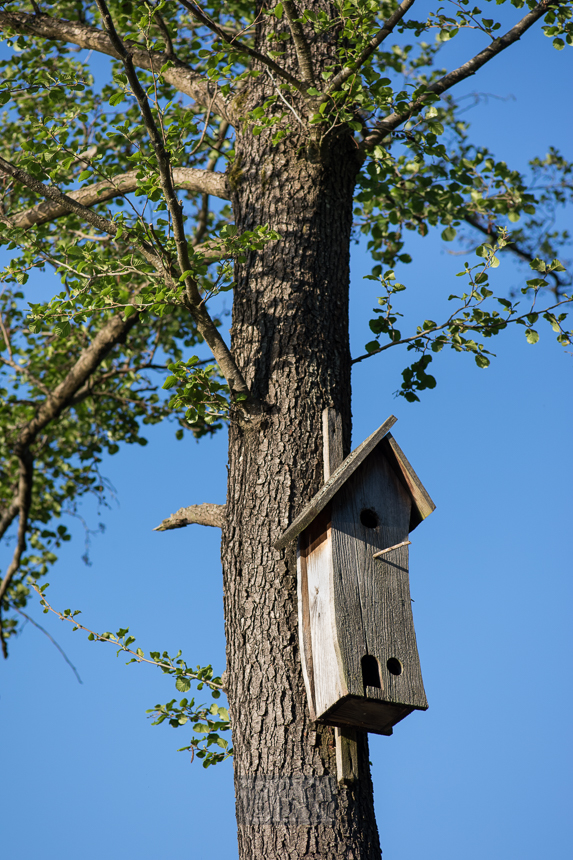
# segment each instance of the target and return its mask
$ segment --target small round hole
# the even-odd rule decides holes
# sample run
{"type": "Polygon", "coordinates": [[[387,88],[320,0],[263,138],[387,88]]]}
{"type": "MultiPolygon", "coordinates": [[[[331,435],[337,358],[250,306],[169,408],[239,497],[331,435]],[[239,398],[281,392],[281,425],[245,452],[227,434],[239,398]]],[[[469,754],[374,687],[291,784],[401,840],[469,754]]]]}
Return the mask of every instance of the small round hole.
{"type": "Polygon", "coordinates": [[[392,657],[387,660],[387,667],[389,672],[395,676],[399,676],[402,672],[403,668],[401,663],[396,657],[392,657]]]}
{"type": "Polygon", "coordinates": [[[363,526],[370,529],[375,529],[379,524],[379,518],[375,511],[371,509],[366,509],[361,512],[360,516],[360,520],[363,526]]]}

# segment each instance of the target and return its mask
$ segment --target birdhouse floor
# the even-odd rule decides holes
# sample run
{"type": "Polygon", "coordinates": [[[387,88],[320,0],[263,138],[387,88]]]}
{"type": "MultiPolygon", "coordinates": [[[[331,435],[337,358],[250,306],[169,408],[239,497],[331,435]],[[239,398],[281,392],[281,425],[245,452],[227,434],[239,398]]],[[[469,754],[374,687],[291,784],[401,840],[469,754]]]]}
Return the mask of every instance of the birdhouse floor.
{"type": "Polygon", "coordinates": [[[410,714],[415,708],[408,706],[395,705],[390,703],[353,696],[347,696],[318,718],[321,722],[338,727],[352,726],[360,730],[383,735],[391,735],[393,726],[410,714]]]}

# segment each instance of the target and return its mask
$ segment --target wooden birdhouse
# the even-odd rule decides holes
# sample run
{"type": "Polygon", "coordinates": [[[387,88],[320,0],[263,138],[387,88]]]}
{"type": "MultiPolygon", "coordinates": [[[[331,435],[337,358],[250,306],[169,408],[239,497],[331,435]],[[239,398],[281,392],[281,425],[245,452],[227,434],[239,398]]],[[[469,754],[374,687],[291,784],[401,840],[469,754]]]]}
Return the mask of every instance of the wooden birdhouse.
{"type": "Polygon", "coordinates": [[[299,634],[305,684],[312,718],[331,725],[390,735],[393,726],[414,710],[427,708],[417,648],[410,597],[408,558],[409,533],[436,508],[389,430],[398,419],[392,416],[340,464],[342,447],[334,410],[325,410],[325,484],[279,539],[275,548],[282,548],[298,536],[298,600],[299,634]],[[338,465],[329,476],[332,465],[338,465]]]}

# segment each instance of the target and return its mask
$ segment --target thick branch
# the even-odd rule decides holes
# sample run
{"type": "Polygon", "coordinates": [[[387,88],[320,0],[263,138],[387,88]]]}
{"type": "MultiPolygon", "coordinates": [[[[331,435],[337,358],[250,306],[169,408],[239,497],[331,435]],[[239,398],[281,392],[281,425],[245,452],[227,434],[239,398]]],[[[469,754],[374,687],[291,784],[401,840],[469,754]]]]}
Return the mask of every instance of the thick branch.
{"type": "Polygon", "coordinates": [[[336,90],[364,64],[384,40],[390,35],[394,28],[410,8],[414,4],[415,0],[405,0],[402,3],[379,31],[369,42],[357,58],[351,65],[344,68],[333,78],[327,90],[329,94],[336,90]]]}
{"type": "Polygon", "coordinates": [[[3,513],[0,519],[0,539],[1,539],[16,517],[19,510],[18,499],[18,495],[17,495],[3,513]]]}
{"type": "Polygon", "coordinates": [[[198,505],[194,505],[179,509],[178,511],[162,521],[154,530],[159,531],[171,530],[193,524],[223,528],[226,514],[226,506],[208,503],[198,505]]]}
{"type": "MultiPolygon", "coordinates": [[[[92,206],[135,191],[137,186],[137,171],[130,171],[120,176],[105,180],[69,193],[69,198],[87,207],[92,206]]],[[[173,172],[174,186],[188,190],[200,192],[227,200],[229,196],[225,174],[191,168],[176,168],[173,172]]],[[[11,226],[26,228],[48,222],[69,214],[69,208],[52,200],[14,215],[8,219],[11,226]]]]}
{"type": "Polygon", "coordinates": [[[304,82],[311,86],[314,86],[315,80],[311,52],[303,30],[295,4],[290,0],[283,0],[283,6],[293,40],[302,77],[304,82]]]}
{"type": "Polygon", "coordinates": [[[523,34],[553,6],[561,4],[555,0],[543,0],[517,24],[503,36],[493,41],[489,46],[458,68],[447,74],[426,89],[426,93],[410,103],[405,111],[392,113],[378,123],[376,129],[364,139],[360,147],[367,150],[378,144],[390,133],[408,120],[420,110],[426,102],[428,94],[433,93],[439,95],[474,74],[484,65],[508,47],[520,39],[523,34]]]}
{"type": "Polygon", "coordinates": [[[19,518],[17,541],[12,560],[0,585],[0,642],[4,659],[8,656],[7,648],[2,628],[1,613],[2,601],[13,577],[19,567],[22,555],[26,548],[26,533],[31,502],[33,474],[33,459],[29,451],[25,450],[19,453],[20,468],[18,498],[19,518]]]}
{"type": "MultiPolygon", "coordinates": [[[[119,55],[113,46],[108,35],[99,29],[78,22],[55,18],[44,14],[29,15],[25,13],[0,11],[0,30],[10,30],[15,33],[33,35],[69,43],[119,59],[119,55]]],[[[224,98],[216,93],[216,85],[204,79],[188,66],[176,58],[166,53],[144,49],[132,43],[128,43],[134,65],[144,69],[158,73],[166,62],[170,60],[171,66],[162,73],[163,79],[179,91],[191,97],[198,103],[206,106],[210,104],[223,117],[229,119],[224,98]]]]}
{"type": "Polygon", "coordinates": [[[246,54],[263,65],[270,69],[298,90],[304,93],[307,87],[304,84],[280,66],[271,58],[261,53],[247,45],[239,41],[205,14],[195,3],[188,2],[188,0],[178,0],[190,13],[194,18],[213,32],[221,39],[238,52],[246,54]]]}
{"type": "Polygon", "coordinates": [[[18,453],[33,443],[37,435],[69,405],[77,392],[106,357],[114,346],[123,339],[139,319],[139,313],[135,313],[125,321],[123,314],[115,316],[99,331],[92,342],[83,352],[63,380],[46,399],[33,419],[23,428],[18,436],[14,449],[18,453]]]}

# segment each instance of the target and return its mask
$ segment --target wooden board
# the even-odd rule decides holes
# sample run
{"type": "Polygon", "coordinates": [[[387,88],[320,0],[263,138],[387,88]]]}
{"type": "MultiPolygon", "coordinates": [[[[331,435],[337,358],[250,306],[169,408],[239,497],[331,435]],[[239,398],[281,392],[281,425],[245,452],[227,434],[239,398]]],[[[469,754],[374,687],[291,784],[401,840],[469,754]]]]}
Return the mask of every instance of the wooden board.
{"type": "Polygon", "coordinates": [[[333,594],[339,647],[346,675],[349,694],[421,709],[427,708],[419,662],[411,607],[408,570],[408,546],[402,546],[374,560],[372,556],[377,551],[407,540],[411,508],[411,498],[379,447],[351,476],[332,503],[333,594]],[[380,665],[381,687],[364,687],[361,660],[367,654],[374,656],[380,665]],[[371,529],[361,522],[361,513],[371,511],[379,523],[371,529]],[[401,674],[393,674],[388,667],[389,660],[402,667],[401,674]]]}
{"type": "Polygon", "coordinates": [[[300,537],[298,558],[299,599],[299,640],[304,651],[305,682],[310,705],[315,718],[348,693],[337,639],[332,588],[332,547],[330,521],[330,507],[326,507],[300,537]]]}
{"type": "Polygon", "coordinates": [[[383,735],[392,735],[394,726],[411,713],[415,709],[405,706],[399,706],[383,702],[350,696],[339,701],[327,714],[321,718],[321,722],[331,725],[343,727],[352,726],[360,730],[383,735]]]}
{"type": "Polygon", "coordinates": [[[410,521],[410,532],[435,510],[435,505],[401,449],[391,433],[388,433],[381,443],[381,447],[410,495],[413,502],[410,521]]]}

